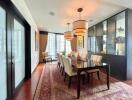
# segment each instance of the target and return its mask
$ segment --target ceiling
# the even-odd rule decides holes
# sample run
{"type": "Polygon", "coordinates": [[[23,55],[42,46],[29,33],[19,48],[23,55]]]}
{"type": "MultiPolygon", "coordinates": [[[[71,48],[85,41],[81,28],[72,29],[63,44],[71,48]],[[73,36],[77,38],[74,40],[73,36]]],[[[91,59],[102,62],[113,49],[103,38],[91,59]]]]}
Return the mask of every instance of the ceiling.
{"type": "MultiPolygon", "coordinates": [[[[127,8],[132,8],[132,0],[25,0],[26,3],[39,29],[51,32],[62,33],[67,30],[67,25],[65,24],[69,22],[71,23],[79,18],[78,14],[77,9],[81,7],[84,9],[81,15],[82,15],[82,19],[84,19],[88,21],[89,26],[91,26],[113,15],[127,8]],[[92,20],[94,21],[89,21],[92,20]]],[[[72,23],[70,27],[72,30],[72,23]]]]}

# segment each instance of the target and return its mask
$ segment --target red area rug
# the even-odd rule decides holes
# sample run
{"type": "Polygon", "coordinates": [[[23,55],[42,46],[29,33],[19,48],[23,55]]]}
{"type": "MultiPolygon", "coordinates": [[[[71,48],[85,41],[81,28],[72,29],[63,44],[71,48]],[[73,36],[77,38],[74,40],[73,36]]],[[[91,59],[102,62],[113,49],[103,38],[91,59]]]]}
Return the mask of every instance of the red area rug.
{"type": "MultiPolygon", "coordinates": [[[[77,84],[75,83],[77,82],[76,77],[72,79],[71,86],[71,87],[69,90],[67,86],[68,85],[67,80],[65,83],[64,80],[64,76],[62,76],[59,70],[56,66],[56,64],[47,64],[43,70],[38,86],[34,97],[34,100],[74,100],[77,98],[76,87],[77,84]]],[[[110,78],[111,83],[110,86],[110,90],[107,90],[106,82],[106,78],[105,74],[101,73],[101,80],[98,80],[96,74],[93,75],[93,77],[91,77],[89,82],[86,81],[84,86],[81,82],[81,90],[80,99],[78,100],[132,100],[132,87],[124,83],[119,81],[112,78],[110,78]]]]}

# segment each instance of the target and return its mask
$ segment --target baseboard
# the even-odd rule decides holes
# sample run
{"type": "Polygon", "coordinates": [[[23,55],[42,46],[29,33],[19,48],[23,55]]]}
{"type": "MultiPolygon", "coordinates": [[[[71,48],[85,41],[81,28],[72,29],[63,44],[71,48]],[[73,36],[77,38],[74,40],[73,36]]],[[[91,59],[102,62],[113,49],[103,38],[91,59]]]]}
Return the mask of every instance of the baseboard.
{"type": "Polygon", "coordinates": [[[34,73],[37,68],[39,63],[38,63],[35,68],[31,74],[34,73]]]}
{"type": "Polygon", "coordinates": [[[27,78],[24,78],[15,89],[14,94],[13,92],[13,96],[19,91],[26,79],[27,78]]]}

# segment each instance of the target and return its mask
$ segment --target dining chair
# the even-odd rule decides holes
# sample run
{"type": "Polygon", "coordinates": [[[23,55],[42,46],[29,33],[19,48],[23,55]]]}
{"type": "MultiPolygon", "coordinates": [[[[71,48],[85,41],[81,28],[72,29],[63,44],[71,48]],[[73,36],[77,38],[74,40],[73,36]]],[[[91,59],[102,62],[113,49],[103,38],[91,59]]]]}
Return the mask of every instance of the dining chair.
{"type": "Polygon", "coordinates": [[[52,58],[49,54],[48,56],[48,52],[42,52],[43,60],[44,64],[45,63],[48,61],[52,62],[52,58]]]}
{"type": "Polygon", "coordinates": [[[88,60],[88,54],[87,50],[84,49],[80,50],[79,54],[80,58],[80,59],[85,61],[88,60]]]}
{"type": "Polygon", "coordinates": [[[77,58],[78,54],[79,53],[75,51],[71,51],[70,55],[73,57],[77,58]]]}
{"type": "Polygon", "coordinates": [[[63,59],[63,55],[60,54],[59,56],[60,58],[60,67],[62,75],[63,75],[64,71],[64,64],[63,59]]]}
{"type": "Polygon", "coordinates": [[[57,53],[57,59],[58,57],[57,62],[57,67],[60,68],[61,61],[60,60],[60,55],[61,54],[57,53]]]}
{"type": "MultiPolygon", "coordinates": [[[[73,76],[77,76],[77,71],[73,70],[71,63],[69,58],[63,57],[64,67],[65,74],[64,81],[66,80],[66,76],[68,76],[69,77],[68,88],[70,88],[71,82],[71,80],[73,76]]],[[[80,74],[83,75],[83,82],[84,84],[85,77],[85,73],[83,72],[80,74]]]]}
{"type": "MultiPolygon", "coordinates": [[[[90,60],[95,64],[99,64],[102,60],[102,56],[98,55],[91,55],[91,59],[90,60]]],[[[88,80],[89,78],[89,74],[97,73],[98,79],[100,79],[99,73],[100,71],[100,69],[91,69],[93,70],[89,70],[87,71],[88,75],[88,80]]]]}

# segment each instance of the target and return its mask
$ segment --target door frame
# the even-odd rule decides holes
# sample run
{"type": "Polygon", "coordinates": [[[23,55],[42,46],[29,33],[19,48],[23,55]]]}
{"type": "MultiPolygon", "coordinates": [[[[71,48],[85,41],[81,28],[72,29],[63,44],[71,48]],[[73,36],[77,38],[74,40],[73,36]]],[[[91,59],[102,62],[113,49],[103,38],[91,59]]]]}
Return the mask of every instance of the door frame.
{"type": "Polygon", "coordinates": [[[31,28],[27,21],[25,19],[19,11],[11,1],[12,0],[0,0],[0,5],[6,12],[6,55],[7,57],[6,56],[7,65],[6,63],[7,67],[7,100],[10,100],[13,95],[19,90],[23,83],[25,79],[27,79],[31,78],[31,28]],[[14,18],[24,26],[25,30],[25,77],[16,88],[14,87],[15,83],[15,74],[14,70],[15,71],[14,67],[12,67],[12,60],[11,62],[8,58],[13,56],[12,55],[11,53],[10,53],[12,49],[10,46],[11,46],[12,42],[11,42],[12,40],[11,35],[13,31],[13,22],[14,18]]]}

